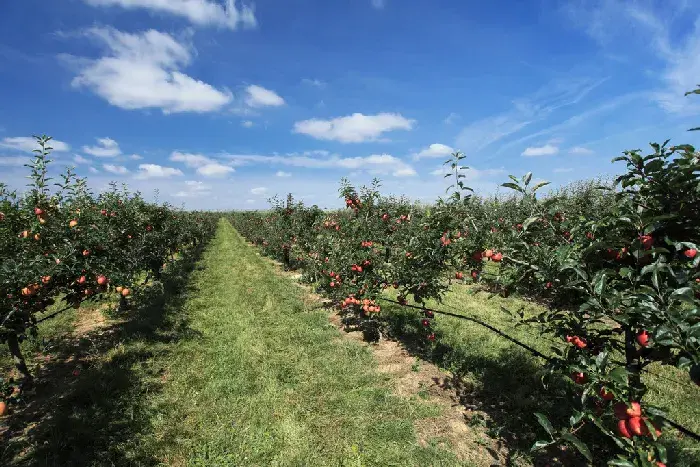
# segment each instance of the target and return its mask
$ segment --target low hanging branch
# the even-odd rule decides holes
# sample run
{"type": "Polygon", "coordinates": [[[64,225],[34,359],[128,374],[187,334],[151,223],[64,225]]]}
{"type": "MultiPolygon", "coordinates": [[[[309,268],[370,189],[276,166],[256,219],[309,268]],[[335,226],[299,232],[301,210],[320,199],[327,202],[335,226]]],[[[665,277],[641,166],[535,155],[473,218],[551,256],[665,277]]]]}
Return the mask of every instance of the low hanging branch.
{"type": "MultiPolygon", "coordinates": [[[[379,300],[396,304],[402,306],[424,311],[428,311],[439,314],[469,321],[480,325],[484,327],[524,349],[528,351],[532,354],[547,361],[552,361],[551,357],[545,355],[528,345],[516,339],[491,325],[480,320],[472,317],[422,306],[407,304],[403,304],[394,300],[380,297],[379,300]]],[[[662,418],[672,427],[681,433],[700,443],[700,435],[678,423],[666,417],[662,418]]]]}

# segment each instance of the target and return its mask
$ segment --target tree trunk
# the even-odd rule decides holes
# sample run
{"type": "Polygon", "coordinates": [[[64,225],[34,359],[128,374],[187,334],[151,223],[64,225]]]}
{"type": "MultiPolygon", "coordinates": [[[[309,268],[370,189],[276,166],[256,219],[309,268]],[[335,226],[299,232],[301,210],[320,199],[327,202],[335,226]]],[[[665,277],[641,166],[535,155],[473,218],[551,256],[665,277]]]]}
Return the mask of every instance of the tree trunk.
{"type": "Polygon", "coordinates": [[[628,381],[632,397],[636,398],[641,394],[636,394],[641,388],[641,367],[639,357],[639,352],[637,352],[635,335],[629,326],[625,326],[625,346],[626,368],[629,373],[629,381],[628,381]]]}
{"type": "Polygon", "coordinates": [[[27,381],[31,381],[32,377],[28,369],[20,348],[18,339],[16,334],[11,334],[7,339],[7,341],[10,353],[12,356],[13,360],[22,380],[27,381]]]}
{"type": "Polygon", "coordinates": [[[120,308],[118,308],[120,312],[123,312],[128,310],[128,302],[125,296],[120,296],[119,307],[120,308]]]}
{"type": "Polygon", "coordinates": [[[283,248],[283,250],[284,270],[286,271],[290,270],[290,259],[289,248],[283,248]]]}

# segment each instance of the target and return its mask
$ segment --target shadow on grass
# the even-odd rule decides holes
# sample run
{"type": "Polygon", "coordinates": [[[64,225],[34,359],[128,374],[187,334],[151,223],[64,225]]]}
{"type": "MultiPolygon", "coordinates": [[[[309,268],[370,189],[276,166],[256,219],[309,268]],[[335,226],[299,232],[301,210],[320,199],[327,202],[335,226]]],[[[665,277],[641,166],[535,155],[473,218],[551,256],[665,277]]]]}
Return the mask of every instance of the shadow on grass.
{"type": "MultiPolygon", "coordinates": [[[[579,466],[588,465],[583,458],[568,447],[561,448],[557,447],[533,453],[529,450],[538,439],[546,439],[546,434],[534,416],[535,412],[545,413],[556,427],[568,425],[571,384],[562,380],[550,382],[545,390],[542,383],[544,374],[542,362],[520,348],[510,345],[491,350],[476,334],[473,342],[464,342],[464,336],[439,336],[433,344],[425,339],[426,330],[421,325],[419,312],[394,305],[385,305],[383,332],[389,337],[400,341],[409,353],[452,371],[453,378],[443,383],[434,381],[446,388],[455,390],[464,406],[472,411],[470,416],[465,416],[465,423],[472,426],[485,426],[489,435],[502,441],[508,449],[508,465],[517,464],[520,458],[537,466],[579,466]]],[[[611,450],[611,443],[594,431],[590,433],[576,433],[599,453],[611,450]]]]}
{"type": "Polygon", "coordinates": [[[149,411],[142,402],[145,395],[159,390],[165,378],[165,369],[152,364],[155,356],[167,354],[173,341],[196,337],[181,309],[191,289],[187,280],[203,250],[199,248],[179,261],[175,262],[157,283],[134,297],[131,308],[114,317],[121,319],[118,323],[90,331],[78,338],[64,339],[55,342],[51,361],[47,362],[36,376],[35,386],[14,406],[14,412],[7,420],[0,452],[0,465],[15,466],[156,465],[157,460],[139,450],[139,437],[150,431],[149,411]]]}

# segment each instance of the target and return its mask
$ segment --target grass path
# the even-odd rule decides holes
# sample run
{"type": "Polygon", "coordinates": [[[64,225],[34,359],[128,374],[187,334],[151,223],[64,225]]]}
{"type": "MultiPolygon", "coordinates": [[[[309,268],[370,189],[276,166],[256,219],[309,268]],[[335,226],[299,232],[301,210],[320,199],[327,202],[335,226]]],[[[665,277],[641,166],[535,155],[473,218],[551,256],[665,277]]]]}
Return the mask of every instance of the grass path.
{"type": "Polygon", "coordinates": [[[300,288],[274,271],[274,266],[257,255],[226,221],[222,221],[217,234],[192,278],[193,291],[184,306],[193,338],[180,341],[168,358],[162,390],[149,397],[154,435],[145,437],[143,447],[168,465],[305,465],[402,465],[460,465],[453,454],[437,446],[437,440],[422,448],[416,441],[414,421],[434,416],[438,410],[434,405],[418,400],[408,400],[392,395],[387,377],[378,372],[370,350],[356,342],[340,338],[339,333],[328,321],[328,313],[323,310],[307,310],[300,288]]]}

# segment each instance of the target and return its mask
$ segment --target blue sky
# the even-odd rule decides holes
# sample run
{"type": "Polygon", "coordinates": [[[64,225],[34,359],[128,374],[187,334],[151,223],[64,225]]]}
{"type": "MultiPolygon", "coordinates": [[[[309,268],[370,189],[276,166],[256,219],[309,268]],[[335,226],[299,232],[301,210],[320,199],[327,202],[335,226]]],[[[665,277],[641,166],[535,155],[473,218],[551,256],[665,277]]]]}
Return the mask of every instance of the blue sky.
{"type": "Polygon", "coordinates": [[[97,192],[113,179],[151,198],[158,188],[160,201],[203,209],[264,208],[270,195],[292,192],[307,203],[338,207],[337,187],[343,175],[360,184],[380,177],[386,191],[430,202],[445,191],[439,165],[456,148],[468,155],[468,181],[477,191],[492,192],[508,175],[529,172],[558,186],[577,179],[617,173],[622,168],[609,162],[624,149],[646,148],[653,140],[697,144],[698,136],[685,130],[700,123],[700,99],[682,96],[700,82],[700,4],[689,0],[500,1],[434,0],[257,0],[253,3],[229,0],[22,0],[1,3],[0,17],[0,181],[21,190],[33,134],[47,133],[55,138],[55,172],[73,164],[97,192]]]}

